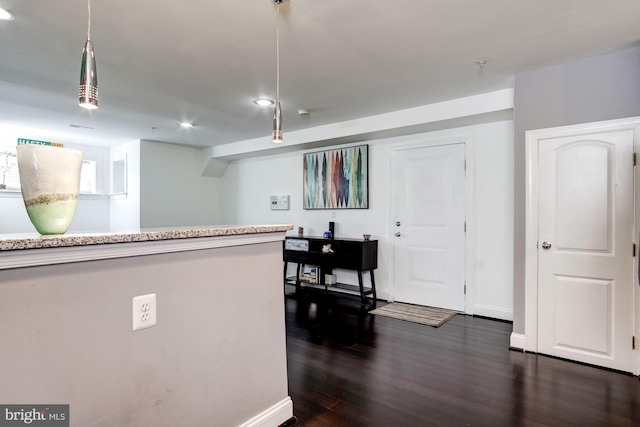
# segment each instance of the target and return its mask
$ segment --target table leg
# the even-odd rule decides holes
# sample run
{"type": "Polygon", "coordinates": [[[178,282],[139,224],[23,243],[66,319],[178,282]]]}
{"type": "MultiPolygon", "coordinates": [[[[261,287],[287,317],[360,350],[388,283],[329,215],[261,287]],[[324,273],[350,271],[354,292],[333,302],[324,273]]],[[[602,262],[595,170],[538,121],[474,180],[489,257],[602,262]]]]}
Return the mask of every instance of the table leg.
{"type": "Polygon", "coordinates": [[[295,294],[297,295],[299,294],[300,286],[300,276],[302,265],[303,264],[297,263],[296,271],[295,290],[295,294]]]}
{"type": "Polygon", "coordinates": [[[288,263],[286,260],[284,263],[283,280],[283,282],[286,286],[287,276],[287,271],[288,263]]]}
{"type": "Polygon", "coordinates": [[[377,299],[376,288],[374,276],[374,269],[370,270],[370,275],[372,292],[373,300],[376,301],[377,299]]]}

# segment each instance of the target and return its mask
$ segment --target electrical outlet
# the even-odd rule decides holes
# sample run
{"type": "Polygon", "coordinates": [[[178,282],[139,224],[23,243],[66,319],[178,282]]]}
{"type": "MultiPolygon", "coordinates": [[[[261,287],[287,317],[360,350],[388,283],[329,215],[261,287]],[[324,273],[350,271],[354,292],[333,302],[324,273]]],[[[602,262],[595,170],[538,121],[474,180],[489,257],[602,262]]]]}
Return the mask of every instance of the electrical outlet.
{"type": "Polygon", "coordinates": [[[157,316],[156,311],[156,294],[149,294],[135,297],[134,296],[132,305],[133,309],[133,331],[135,331],[148,328],[156,325],[157,316]]]}

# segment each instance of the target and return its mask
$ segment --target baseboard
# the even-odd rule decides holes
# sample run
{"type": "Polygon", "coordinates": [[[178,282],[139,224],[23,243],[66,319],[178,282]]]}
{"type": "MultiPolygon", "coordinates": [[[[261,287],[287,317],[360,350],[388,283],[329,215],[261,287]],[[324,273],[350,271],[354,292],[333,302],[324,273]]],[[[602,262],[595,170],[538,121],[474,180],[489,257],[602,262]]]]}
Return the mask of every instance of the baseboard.
{"type": "Polygon", "coordinates": [[[522,350],[524,351],[525,347],[525,336],[522,334],[512,333],[510,336],[510,348],[522,350]]]}
{"type": "Polygon", "coordinates": [[[290,397],[286,398],[242,424],[238,427],[276,427],[284,423],[292,417],[293,417],[293,403],[290,397]]]}
{"type": "Polygon", "coordinates": [[[513,321],[513,310],[507,309],[500,307],[484,305],[477,304],[473,306],[473,315],[476,315],[490,318],[503,320],[508,321],[513,321]]]}

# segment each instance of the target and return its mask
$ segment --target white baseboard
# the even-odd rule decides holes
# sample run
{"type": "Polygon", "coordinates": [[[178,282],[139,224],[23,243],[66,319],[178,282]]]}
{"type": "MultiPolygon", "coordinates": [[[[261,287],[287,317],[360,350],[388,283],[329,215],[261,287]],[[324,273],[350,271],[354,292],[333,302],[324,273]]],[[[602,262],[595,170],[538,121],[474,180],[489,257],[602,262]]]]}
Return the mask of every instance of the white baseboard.
{"type": "Polygon", "coordinates": [[[510,348],[520,349],[524,351],[525,347],[525,336],[522,334],[512,333],[510,336],[510,348]]]}
{"type": "Polygon", "coordinates": [[[293,403],[290,397],[286,398],[242,424],[238,427],[277,427],[292,417],[293,417],[293,403]]]}
{"type": "Polygon", "coordinates": [[[479,304],[475,304],[473,307],[473,315],[483,316],[486,317],[508,321],[513,321],[513,310],[501,307],[484,305],[479,304]]]}

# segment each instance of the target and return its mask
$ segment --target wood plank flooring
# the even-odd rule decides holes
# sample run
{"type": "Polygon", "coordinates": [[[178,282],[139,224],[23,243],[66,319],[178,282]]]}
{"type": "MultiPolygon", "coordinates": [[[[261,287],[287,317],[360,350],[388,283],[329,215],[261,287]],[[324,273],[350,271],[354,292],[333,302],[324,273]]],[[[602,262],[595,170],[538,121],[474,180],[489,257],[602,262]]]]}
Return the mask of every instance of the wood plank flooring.
{"type": "Polygon", "coordinates": [[[637,377],[544,356],[509,350],[510,323],[462,315],[457,315],[439,329],[385,317],[371,315],[359,310],[359,298],[306,291],[297,297],[286,296],[287,343],[289,390],[297,420],[296,427],[339,426],[357,427],[470,426],[640,426],[640,383],[637,377]]]}

